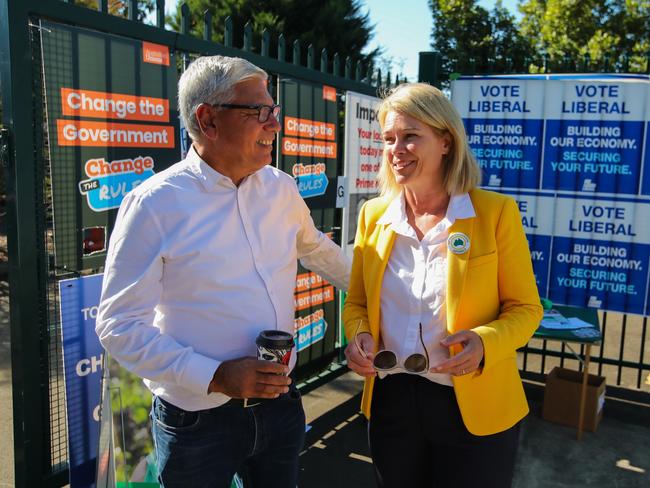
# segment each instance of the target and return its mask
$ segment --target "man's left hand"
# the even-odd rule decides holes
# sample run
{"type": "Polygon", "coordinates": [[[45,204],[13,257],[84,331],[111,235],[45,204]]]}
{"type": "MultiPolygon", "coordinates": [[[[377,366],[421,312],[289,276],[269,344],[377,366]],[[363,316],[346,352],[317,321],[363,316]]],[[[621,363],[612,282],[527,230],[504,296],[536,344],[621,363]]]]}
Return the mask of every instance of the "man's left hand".
{"type": "Polygon", "coordinates": [[[459,376],[472,373],[478,369],[483,358],[484,354],[484,347],[480,336],[475,332],[471,330],[463,330],[446,337],[439,343],[444,347],[450,347],[459,343],[462,347],[462,351],[446,360],[430,368],[430,372],[448,374],[459,376]]]}

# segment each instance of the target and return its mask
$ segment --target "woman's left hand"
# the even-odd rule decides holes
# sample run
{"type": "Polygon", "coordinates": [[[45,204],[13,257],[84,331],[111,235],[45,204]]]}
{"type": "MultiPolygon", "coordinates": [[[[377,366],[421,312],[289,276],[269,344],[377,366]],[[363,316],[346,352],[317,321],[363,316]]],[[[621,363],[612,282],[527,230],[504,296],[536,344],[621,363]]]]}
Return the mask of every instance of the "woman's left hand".
{"type": "Polygon", "coordinates": [[[430,368],[430,372],[449,374],[456,376],[460,376],[472,373],[478,369],[485,353],[482,341],[479,335],[475,332],[471,330],[463,330],[446,337],[439,343],[444,347],[449,347],[459,343],[462,347],[462,351],[446,360],[430,368]]]}

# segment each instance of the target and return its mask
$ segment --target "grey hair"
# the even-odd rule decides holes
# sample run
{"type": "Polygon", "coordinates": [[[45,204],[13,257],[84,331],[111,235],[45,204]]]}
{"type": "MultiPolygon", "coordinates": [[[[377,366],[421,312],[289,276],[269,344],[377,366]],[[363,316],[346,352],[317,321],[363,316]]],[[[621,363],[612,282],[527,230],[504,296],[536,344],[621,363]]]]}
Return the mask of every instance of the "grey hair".
{"type": "Polygon", "coordinates": [[[241,58],[215,55],[211,56],[200,57],[193,61],[183,73],[180,78],[178,86],[178,99],[181,119],[192,140],[197,140],[201,132],[196,116],[196,110],[203,103],[214,104],[229,103],[233,96],[233,87],[237,84],[252,79],[260,79],[266,81],[268,76],[265,71],[246,60],[241,58]]]}

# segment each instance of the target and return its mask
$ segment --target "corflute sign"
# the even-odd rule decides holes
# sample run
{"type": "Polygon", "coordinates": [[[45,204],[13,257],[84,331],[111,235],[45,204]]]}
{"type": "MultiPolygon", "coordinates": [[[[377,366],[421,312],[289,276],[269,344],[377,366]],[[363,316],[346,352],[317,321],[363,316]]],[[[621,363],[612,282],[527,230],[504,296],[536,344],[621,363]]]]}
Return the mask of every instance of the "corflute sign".
{"type": "Polygon", "coordinates": [[[529,241],[539,292],[557,303],[648,315],[650,311],[650,302],[648,290],[650,255],[650,173],[649,137],[650,121],[650,80],[647,76],[625,75],[550,75],[546,76],[464,77],[452,83],[452,99],[464,120],[469,142],[483,172],[485,187],[511,194],[517,200],[529,241]]]}

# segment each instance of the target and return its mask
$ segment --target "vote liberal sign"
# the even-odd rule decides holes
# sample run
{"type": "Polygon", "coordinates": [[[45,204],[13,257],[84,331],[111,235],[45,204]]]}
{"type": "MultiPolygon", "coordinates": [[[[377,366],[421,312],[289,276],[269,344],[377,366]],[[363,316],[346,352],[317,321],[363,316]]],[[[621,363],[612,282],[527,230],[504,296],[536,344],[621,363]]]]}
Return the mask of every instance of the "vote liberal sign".
{"type": "Polygon", "coordinates": [[[634,75],[527,75],[518,76],[463,77],[452,82],[452,99],[464,120],[470,145],[484,174],[483,186],[513,195],[517,201],[529,242],[539,291],[557,303],[648,315],[650,311],[649,285],[650,243],[650,78],[634,75]]]}

